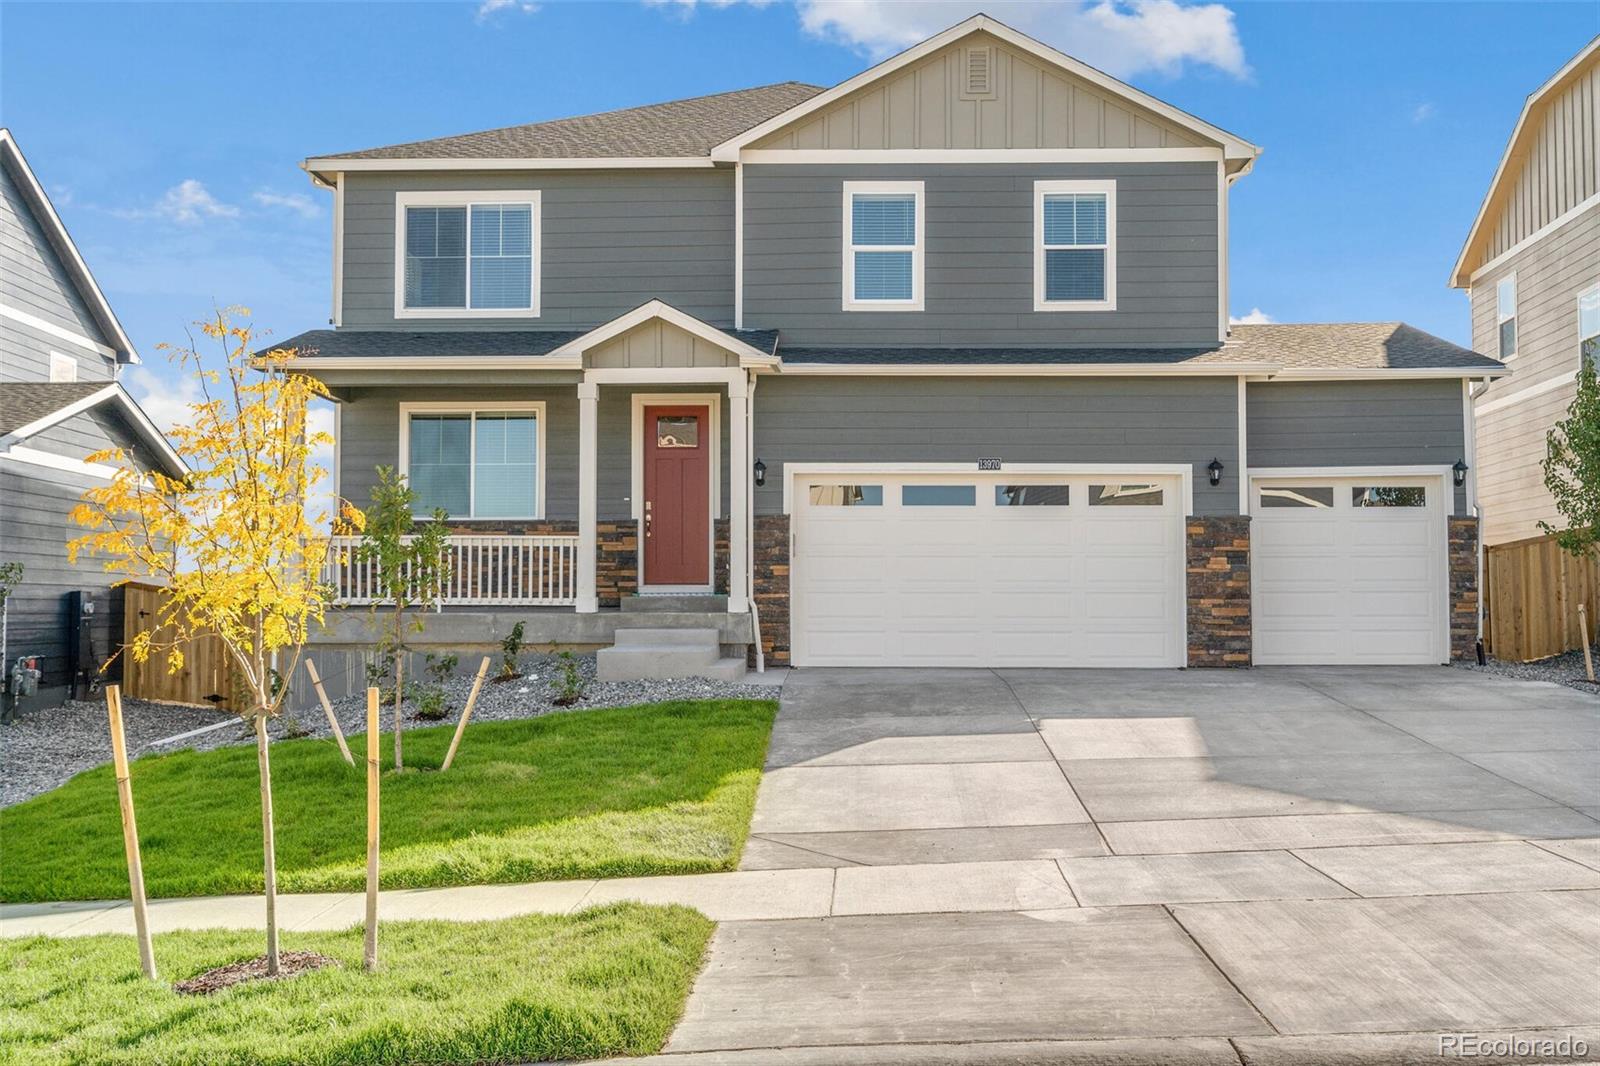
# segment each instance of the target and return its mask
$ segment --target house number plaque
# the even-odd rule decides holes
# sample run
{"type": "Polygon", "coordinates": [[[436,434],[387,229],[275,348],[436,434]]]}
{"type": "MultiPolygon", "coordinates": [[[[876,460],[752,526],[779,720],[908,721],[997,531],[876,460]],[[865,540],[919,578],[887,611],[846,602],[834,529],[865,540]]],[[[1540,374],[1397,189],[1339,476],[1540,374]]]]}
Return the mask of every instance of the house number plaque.
{"type": "Polygon", "coordinates": [[[987,458],[980,457],[978,460],[978,471],[1000,471],[1002,468],[1002,459],[997,457],[987,458]]]}

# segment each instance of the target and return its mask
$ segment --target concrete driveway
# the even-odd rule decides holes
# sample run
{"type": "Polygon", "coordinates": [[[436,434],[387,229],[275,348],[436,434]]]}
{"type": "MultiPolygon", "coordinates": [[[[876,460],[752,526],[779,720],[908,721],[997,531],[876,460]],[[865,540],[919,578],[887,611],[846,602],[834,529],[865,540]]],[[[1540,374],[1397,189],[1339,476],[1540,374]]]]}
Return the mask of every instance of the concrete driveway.
{"type": "Polygon", "coordinates": [[[750,870],[833,868],[833,893],[825,918],[724,922],[668,1054],[709,1061],[767,1060],[784,1047],[782,1062],[885,1061],[1301,1062],[1434,1060],[1446,1039],[1516,1038],[1501,1060],[1575,1061],[1539,1038],[1575,1037],[1600,1057],[1600,701],[1571,690],[1438,668],[1282,669],[1244,671],[798,671],[785,687],[744,864],[750,870]]]}

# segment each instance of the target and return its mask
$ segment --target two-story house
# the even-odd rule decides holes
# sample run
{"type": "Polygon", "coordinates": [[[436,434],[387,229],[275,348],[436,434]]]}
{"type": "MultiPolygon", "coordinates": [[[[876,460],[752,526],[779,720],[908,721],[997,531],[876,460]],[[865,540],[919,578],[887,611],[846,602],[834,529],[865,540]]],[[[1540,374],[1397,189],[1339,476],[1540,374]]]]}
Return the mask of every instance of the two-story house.
{"type": "MultiPolygon", "coordinates": [[[[984,16],[976,16],[830,89],[794,83],[305,160],[304,168],[334,195],[333,326],[288,340],[339,400],[339,491],[362,505],[380,464],[403,470],[426,508],[445,507],[458,534],[450,604],[483,608],[480,641],[510,616],[530,619],[530,640],[607,644],[641,623],[714,624],[725,648],[757,643],[766,660],[804,665],[1047,665],[1158,667],[1263,663],[1437,663],[1469,652],[1477,630],[1467,380],[1501,375],[1502,364],[1399,323],[1229,326],[1227,201],[1262,149],[984,16]]],[[[359,571],[336,573],[349,602],[363,597],[359,571]]]]}
{"type": "Polygon", "coordinates": [[[1514,377],[1475,388],[1479,498],[1484,543],[1494,545],[1540,536],[1539,522],[1560,523],[1540,468],[1546,453],[1546,436],[1575,396],[1575,374],[1583,353],[1600,360],[1600,38],[1596,38],[1528,97],[1451,275],[1451,285],[1469,293],[1474,349],[1494,355],[1515,370],[1514,377]]]}
{"type": "Polygon", "coordinates": [[[8,602],[3,662],[8,677],[19,657],[38,660],[40,691],[19,702],[24,710],[59,703],[76,685],[81,696],[123,639],[120,597],[112,594],[113,579],[97,558],[68,559],[66,543],[85,532],[68,517],[86,489],[111,477],[112,467],[85,461],[86,455],[121,446],[136,464],[179,478],[188,472],[183,462],[117,379],[121,367],[138,361],[137,353],[10,132],[0,128],[0,563],[21,562],[24,576],[8,602]]]}

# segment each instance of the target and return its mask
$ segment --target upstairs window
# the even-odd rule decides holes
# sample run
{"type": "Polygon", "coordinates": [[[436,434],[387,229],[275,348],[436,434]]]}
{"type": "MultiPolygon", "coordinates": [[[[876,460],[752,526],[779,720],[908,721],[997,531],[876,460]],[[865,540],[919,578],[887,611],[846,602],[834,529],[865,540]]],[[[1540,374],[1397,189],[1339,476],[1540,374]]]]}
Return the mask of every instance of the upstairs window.
{"type": "Polygon", "coordinates": [[[538,315],[539,286],[538,239],[540,200],[538,192],[515,193],[410,193],[397,196],[396,317],[530,317],[538,315]]]}
{"type": "Polygon", "coordinates": [[[1116,268],[1116,193],[1114,181],[1041,181],[1035,183],[1034,225],[1034,269],[1035,311],[1111,310],[1115,308],[1116,268]]]}
{"type": "Polygon", "coordinates": [[[1503,361],[1513,358],[1517,352],[1517,302],[1516,281],[1514,273],[1502,279],[1497,283],[1496,298],[1498,341],[1498,356],[1503,361]]]}
{"type": "Polygon", "coordinates": [[[923,310],[924,229],[923,216],[923,182],[845,182],[844,187],[844,218],[843,309],[848,310],[923,310]]]}
{"type": "Polygon", "coordinates": [[[1584,358],[1600,366],[1600,284],[1580,294],[1578,301],[1578,312],[1580,363],[1584,358]]]}

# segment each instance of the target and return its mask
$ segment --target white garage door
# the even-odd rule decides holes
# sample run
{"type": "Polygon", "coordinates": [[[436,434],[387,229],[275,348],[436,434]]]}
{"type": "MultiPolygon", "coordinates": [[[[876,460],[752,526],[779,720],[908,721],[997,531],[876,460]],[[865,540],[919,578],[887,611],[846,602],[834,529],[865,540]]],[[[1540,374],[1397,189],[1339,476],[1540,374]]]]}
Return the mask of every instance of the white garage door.
{"type": "Polygon", "coordinates": [[[796,665],[898,665],[1177,666],[1183,664],[1183,503],[1179,478],[935,476],[852,474],[796,479],[793,501],[795,545],[792,574],[793,652],[796,665]]]}
{"type": "Polygon", "coordinates": [[[1254,661],[1259,664],[1395,664],[1444,662],[1447,658],[1445,521],[1450,502],[1442,479],[1300,478],[1254,478],[1251,535],[1252,598],[1254,661]]]}

